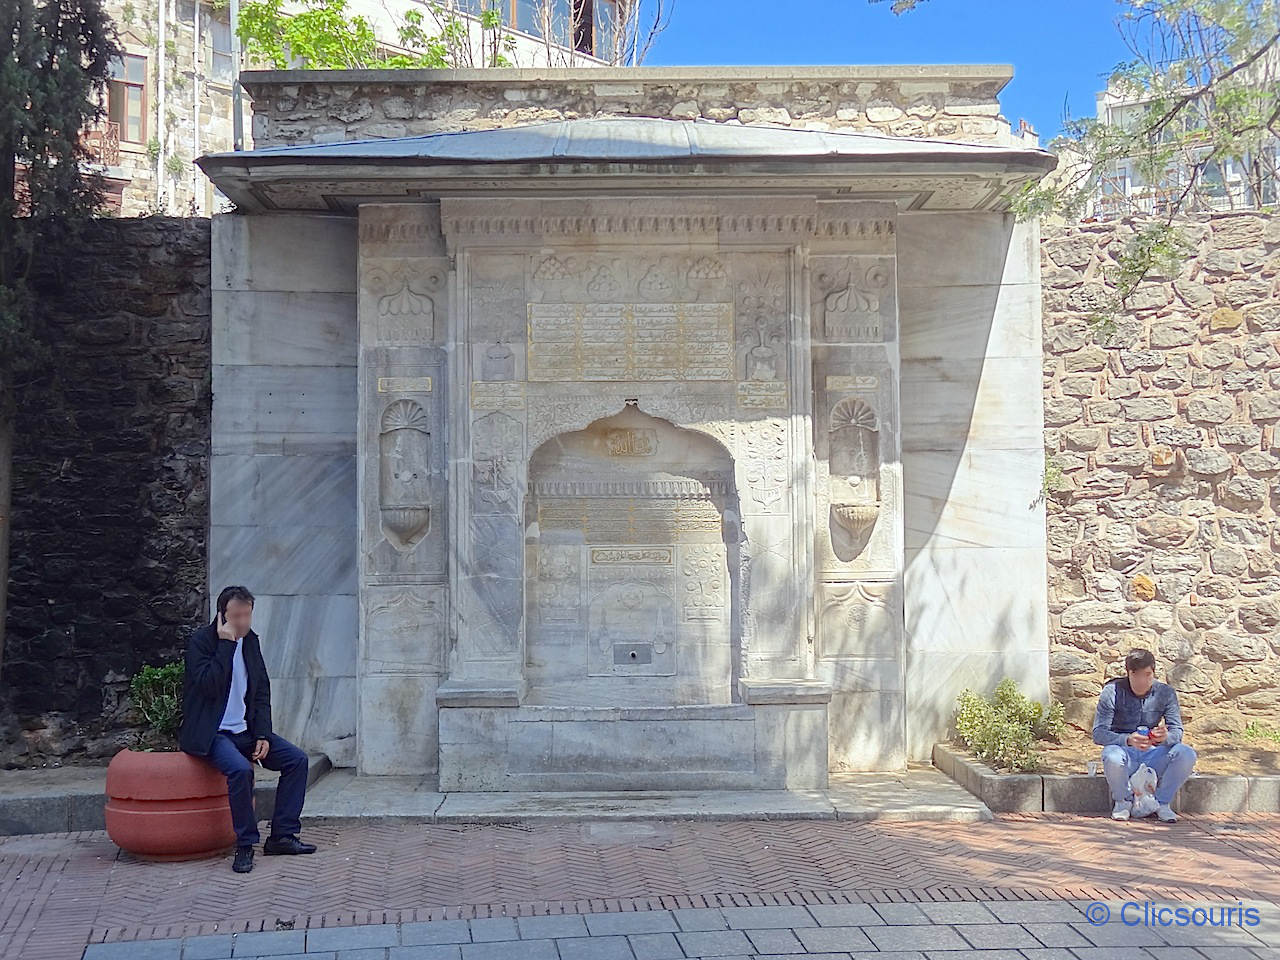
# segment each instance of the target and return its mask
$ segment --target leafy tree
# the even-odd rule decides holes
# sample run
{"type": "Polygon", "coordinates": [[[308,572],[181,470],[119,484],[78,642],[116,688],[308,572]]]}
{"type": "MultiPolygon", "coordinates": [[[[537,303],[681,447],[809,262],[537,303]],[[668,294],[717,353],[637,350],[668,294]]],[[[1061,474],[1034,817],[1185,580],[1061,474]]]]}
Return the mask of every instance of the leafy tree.
{"type": "MultiPolygon", "coordinates": [[[[376,36],[374,25],[365,17],[350,13],[346,0],[248,0],[241,6],[238,32],[248,59],[282,70],[299,63],[313,69],[506,67],[516,65],[517,36],[503,14],[508,4],[484,0],[475,13],[464,12],[458,0],[425,0],[425,10],[407,10],[396,24],[397,50],[388,49],[376,36]]],[[[599,19],[606,38],[597,53],[598,58],[620,65],[641,63],[670,19],[675,0],[616,0],[599,19]]],[[[572,41],[595,26],[584,21],[592,7],[565,0],[539,0],[523,10],[533,21],[520,29],[541,35],[547,64],[570,65],[580,57],[572,41]]]]}
{"type": "Polygon", "coordinates": [[[81,134],[87,125],[101,118],[111,61],[120,55],[115,29],[98,0],[0,0],[0,650],[3,638],[8,575],[8,534],[14,413],[22,385],[44,371],[49,355],[37,329],[38,316],[27,282],[37,255],[47,256],[74,234],[77,223],[97,211],[101,203],[100,181],[84,171],[88,153],[81,134]]]}
{"type": "Polygon", "coordinates": [[[1261,207],[1277,180],[1280,136],[1280,4],[1275,0],[1132,0],[1122,10],[1117,24],[1132,56],[1113,70],[1108,89],[1136,106],[1124,123],[1109,124],[1092,117],[1066,117],[1063,134],[1048,145],[1063,161],[1054,175],[1026,188],[1014,207],[1021,217],[1052,213],[1074,219],[1088,212],[1104,181],[1120,160],[1132,164],[1146,183],[1163,187],[1158,203],[1117,197],[1131,215],[1153,216],[1140,224],[1118,260],[1112,301],[1094,315],[1095,324],[1109,330],[1142,280],[1176,271],[1189,249],[1176,224],[1179,215],[1212,206],[1212,182],[1229,160],[1246,171],[1248,205],[1261,207]]]}
{"type": "MultiPolygon", "coordinates": [[[[1147,217],[1117,259],[1111,301],[1093,315],[1094,326],[1105,332],[1113,329],[1131,294],[1147,277],[1176,273],[1189,248],[1176,223],[1181,214],[1214,206],[1211,198],[1228,161],[1245,171],[1249,206],[1261,207],[1274,197],[1280,165],[1280,2],[1276,0],[1122,0],[1117,26],[1131,56],[1113,69],[1107,89],[1137,107],[1123,123],[1106,123],[1094,117],[1064,117],[1064,132],[1047,146],[1060,156],[1060,168],[1037,184],[1028,185],[1013,207],[1020,218],[1053,214],[1076,220],[1087,213],[1118,161],[1130,162],[1144,182],[1161,187],[1159,203],[1117,196],[1131,215],[1147,217]]],[[[923,0],[891,0],[895,14],[911,10],[923,0]]]]}

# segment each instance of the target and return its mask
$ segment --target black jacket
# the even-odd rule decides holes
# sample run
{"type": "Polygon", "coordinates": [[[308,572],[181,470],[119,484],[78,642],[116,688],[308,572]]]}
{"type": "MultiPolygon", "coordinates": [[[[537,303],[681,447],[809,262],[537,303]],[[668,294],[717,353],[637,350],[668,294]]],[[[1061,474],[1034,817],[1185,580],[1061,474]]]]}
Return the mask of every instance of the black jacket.
{"type": "MultiPolygon", "coordinates": [[[[215,625],[210,623],[194,632],[187,645],[183,689],[182,722],[179,734],[179,746],[183,751],[202,756],[208,755],[224,714],[232,679],[232,657],[236,643],[219,638],[215,625]]],[[[266,738],[272,731],[269,681],[258,637],[251,629],[241,641],[247,676],[246,715],[247,729],[255,739],[266,738]]]]}

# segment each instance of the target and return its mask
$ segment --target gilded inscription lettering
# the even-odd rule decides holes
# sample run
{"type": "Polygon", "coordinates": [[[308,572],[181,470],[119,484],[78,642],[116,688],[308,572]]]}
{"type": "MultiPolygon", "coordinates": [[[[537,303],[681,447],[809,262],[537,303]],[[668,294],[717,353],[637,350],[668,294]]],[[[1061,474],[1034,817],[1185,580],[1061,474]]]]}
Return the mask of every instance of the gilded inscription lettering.
{"type": "Polygon", "coordinates": [[[734,353],[731,303],[636,304],[632,303],[531,303],[528,307],[528,379],[532,381],[602,381],[629,380],[652,381],[733,380],[734,353]]]}
{"type": "Polygon", "coordinates": [[[379,377],[377,383],[377,389],[379,393],[432,393],[432,377],[379,377]]]}
{"type": "Polygon", "coordinates": [[[607,453],[612,457],[652,457],[657,451],[657,436],[656,431],[648,429],[622,428],[609,430],[606,435],[607,453]]]}
{"type": "Polygon", "coordinates": [[[669,565],[673,563],[673,550],[668,547],[638,548],[621,547],[617,548],[596,548],[591,550],[591,564],[648,564],[669,565]]]}

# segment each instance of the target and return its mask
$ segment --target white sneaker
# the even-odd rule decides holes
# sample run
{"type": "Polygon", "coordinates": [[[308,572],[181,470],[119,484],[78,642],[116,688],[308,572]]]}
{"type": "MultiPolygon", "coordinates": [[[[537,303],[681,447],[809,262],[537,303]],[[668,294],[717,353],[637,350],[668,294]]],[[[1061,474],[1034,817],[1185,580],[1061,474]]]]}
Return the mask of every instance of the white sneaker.
{"type": "Polygon", "coordinates": [[[1157,813],[1158,819],[1163,822],[1172,823],[1178,820],[1177,814],[1172,810],[1170,805],[1166,803],[1159,806],[1157,813]]]}
{"type": "Polygon", "coordinates": [[[1111,819],[1119,821],[1126,821],[1130,819],[1131,805],[1128,801],[1119,801],[1114,804],[1111,819]]]}

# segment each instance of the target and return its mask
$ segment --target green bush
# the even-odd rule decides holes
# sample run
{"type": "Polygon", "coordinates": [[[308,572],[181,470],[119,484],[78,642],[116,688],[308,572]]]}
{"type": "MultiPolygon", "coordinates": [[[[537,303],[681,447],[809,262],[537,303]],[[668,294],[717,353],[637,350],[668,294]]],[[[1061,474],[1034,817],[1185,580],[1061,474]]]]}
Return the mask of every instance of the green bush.
{"type": "Polygon", "coordinates": [[[131,679],[130,686],[131,703],[155,733],[166,738],[175,737],[181,722],[181,698],[185,664],[180,660],[160,667],[146,665],[131,679]]]}
{"type": "Polygon", "coordinates": [[[1246,739],[1263,739],[1280,743],[1280,729],[1271,728],[1267,726],[1260,721],[1255,720],[1250,722],[1245,728],[1244,735],[1246,739]]]}
{"type": "Polygon", "coordinates": [[[997,769],[1024,771],[1036,769],[1040,764],[1041,756],[1035,745],[1038,740],[1060,740],[1065,728],[1064,709],[1061,703],[1053,702],[1047,711],[1042,703],[1028,698],[1020,692],[1012,679],[1006,678],[999,683],[991,697],[984,697],[967,689],[959,695],[955,725],[959,739],[980,759],[997,769]]]}

